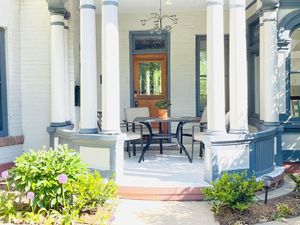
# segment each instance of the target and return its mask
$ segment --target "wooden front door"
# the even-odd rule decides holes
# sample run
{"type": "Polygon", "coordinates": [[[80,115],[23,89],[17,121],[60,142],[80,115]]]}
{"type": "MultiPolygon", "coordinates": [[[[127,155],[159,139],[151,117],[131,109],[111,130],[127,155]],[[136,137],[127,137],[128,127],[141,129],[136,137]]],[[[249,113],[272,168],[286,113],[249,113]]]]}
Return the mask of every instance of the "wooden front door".
{"type": "Polygon", "coordinates": [[[150,117],[158,117],[158,111],[155,106],[155,102],[159,100],[167,98],[167,58],[166,54],[137,54],[133,56],[134,72],[133,76],[134,82],[134,97],[135,107],[149,107],[150,117]]]}

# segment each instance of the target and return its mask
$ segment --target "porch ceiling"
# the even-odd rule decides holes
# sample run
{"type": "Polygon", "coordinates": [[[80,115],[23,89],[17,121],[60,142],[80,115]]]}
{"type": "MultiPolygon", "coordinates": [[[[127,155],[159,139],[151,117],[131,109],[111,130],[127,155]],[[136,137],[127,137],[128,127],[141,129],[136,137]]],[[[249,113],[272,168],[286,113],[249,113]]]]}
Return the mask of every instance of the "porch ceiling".
{"type": "MultiPolygon", "coordinates": [[[[196,11],[205,10],[206,8],[206,4],[207,0],[162,0],[162,7],[163,11],[196,11]]],[[[159,0],[119,0],[120,4],[120,12],[126,13],[135,12],[144,12],[157,11],[159,7],[159,0]]],[[[100,14],[101,10],[102,1],[98,0],[97,1],[96,0],[97,4],[98,14],[99,12],[100,14]]],[[[253,0],[246,0],[246,5],[250,4],[253,0]]],[[[225,5],[228,4],[229,0],[223,0],[225,1],[225,5]]]]}

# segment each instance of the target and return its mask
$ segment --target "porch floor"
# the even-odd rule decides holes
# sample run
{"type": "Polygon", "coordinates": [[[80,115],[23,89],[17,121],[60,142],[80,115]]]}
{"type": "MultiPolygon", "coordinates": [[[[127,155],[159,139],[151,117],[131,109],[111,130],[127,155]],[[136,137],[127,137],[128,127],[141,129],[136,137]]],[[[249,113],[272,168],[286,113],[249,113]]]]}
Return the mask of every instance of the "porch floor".
{"type": "MultiPolygon", "coordinates": [[[[138,163],[141,152],[137,149],[137,156],[128,157],[128,153],[124,151],[124,174],[119,183],[120,186],[135,187],[162,188],[191,188],[195,187],[199,188],[208,186],[209,184],[204,181],[204,159],[199,158],[199,148],[197,144],[195,148],[193,164],[189,162],[187,157],[184,153],[180,154],[178,148],[173,144],[164,144],[164,149],[163,154],[160,154],[158,145],[154,145],[145,155],[145,161],[138,163]]],[[[191,151],[191,146],[185,146],[190,153],[191,151]]]]}

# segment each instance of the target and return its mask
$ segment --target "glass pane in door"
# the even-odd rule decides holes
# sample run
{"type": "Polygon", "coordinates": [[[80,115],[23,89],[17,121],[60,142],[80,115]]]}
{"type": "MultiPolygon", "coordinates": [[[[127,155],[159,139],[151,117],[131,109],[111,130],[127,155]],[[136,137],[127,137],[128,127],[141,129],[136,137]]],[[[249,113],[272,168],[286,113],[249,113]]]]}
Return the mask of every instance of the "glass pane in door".
{"type": "Polygon", "coordinates": [[[139,65],[139,94],[142,95],[162,95],[162,67],[160,62],[140,62],[139,65]]]}

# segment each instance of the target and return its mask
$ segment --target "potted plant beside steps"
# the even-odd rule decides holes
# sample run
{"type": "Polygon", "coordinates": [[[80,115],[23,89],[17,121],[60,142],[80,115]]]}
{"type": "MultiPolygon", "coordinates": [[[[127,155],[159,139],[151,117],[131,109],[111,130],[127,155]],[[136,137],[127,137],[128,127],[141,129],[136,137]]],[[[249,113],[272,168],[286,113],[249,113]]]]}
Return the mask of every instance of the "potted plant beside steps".
{"type": "MultiPolygon", "coordinates": [[[[157,110],[158,117],[163,119],[168,117],[168,110],[171,105],[170,101],[167,99],[162,99],[160,100],[155,103],[155,108],[156,106],[157,110]]],[[[162,123],[162,131],[163,133],[167,133],[168,128],[168,124],[166,123],[162,123]]]]}

